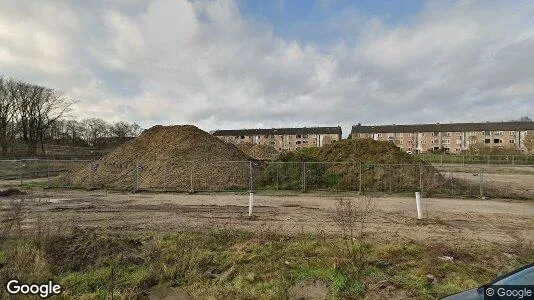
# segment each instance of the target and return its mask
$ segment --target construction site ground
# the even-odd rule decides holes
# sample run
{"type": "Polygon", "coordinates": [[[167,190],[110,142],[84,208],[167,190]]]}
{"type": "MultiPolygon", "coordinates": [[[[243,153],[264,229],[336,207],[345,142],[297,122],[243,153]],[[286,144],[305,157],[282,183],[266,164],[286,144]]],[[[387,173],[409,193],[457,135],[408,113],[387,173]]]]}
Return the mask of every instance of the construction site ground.
{"type": "MultiPolygon", "coordinates": [[[[339,233],[339,226],[335,220],[336,208],[340,198],[360,197],[353,194],[290,193],[264,194],[255,195],[253,217],[248,217],[248,194],[193,194],[123,193],[104,191],[92,191],[49,189],[34,189],[24,196],[0,198],[0,210],[6,214],[16,202],[23,200],[22,213],[22,229],[31,229],[39,218],[55,223],[74,224],[80,227],[96,227],[125,232],[151,231],[164,232],[204,228],[226,228],[253,231],[271,231],[284,234],[332,234],[339,233]]],[[[419,242],[457,244],[477,242],[507,244],[518,242],[534,242],[534,201],[439,198],[424,198],[423,210],[426,220],[418,221],[416,217],[415,197],[403,196],[386,196],[375,198],[376,208],[366,223],[366,231],[372,232],[374,237],[386,240],[413,240],[419,242]]]]}

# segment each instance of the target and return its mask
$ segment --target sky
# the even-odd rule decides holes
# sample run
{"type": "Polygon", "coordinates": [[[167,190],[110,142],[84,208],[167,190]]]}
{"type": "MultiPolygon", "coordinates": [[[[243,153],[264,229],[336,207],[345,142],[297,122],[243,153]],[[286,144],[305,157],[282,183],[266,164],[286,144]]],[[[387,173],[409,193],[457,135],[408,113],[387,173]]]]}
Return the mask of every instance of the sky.
{"type": "Polygon", "coordinates": [[[309,126],[342,126],[345,137],[353,124],[394,124],[503,121],[534,115],[534,2],[529,0],[502,1],[478,0],[358,0],[102,0],[84,1],[48,0],[32,1],[0,0],[0,75],[14,78],[60,90],[76,102],[71,115],[76,118],[98,117],[110,121],[136,122],[145,128],[158,124],[194,124],[204,130],[309,126]]]}

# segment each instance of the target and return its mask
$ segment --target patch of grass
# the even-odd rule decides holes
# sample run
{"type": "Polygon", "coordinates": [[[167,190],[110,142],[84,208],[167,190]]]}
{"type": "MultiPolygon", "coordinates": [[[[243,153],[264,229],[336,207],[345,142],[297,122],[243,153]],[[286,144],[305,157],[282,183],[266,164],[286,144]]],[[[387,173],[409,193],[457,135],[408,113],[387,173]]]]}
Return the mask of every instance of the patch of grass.
{"type": "Polygon", "coordinates": [[[168,234],[147,233],[136,236],[129,236],[89,230],[73,230],[58,236],[46,237],[49,242],[54,240],[56,247],[42,240],[38,242],[31,236],[10,238],[0,245],[0,282],[13,277],[29,282],[45,282],[50,279],[60,283],[67,289],[61,299],[94,298],[106,298],[112,293],[118,298],[134,298],[151,287],[163,283],[179,286],[196,298],[269,299],[280,299],[286,297],[288,288],[302,280],[319,279],[330,283],[333,298],[349,299],[376,296],[382,289],[376,284],[391,286],[392,290],[417,298],[436,298],[486,283],[500,272],[504,272],[532,260],[534,252],[527,243],[515,246],[513,253],[503,256],[504,247],[486,244],[456,246],[448,245],[428,245],[412,242],[366,242],[366,261],[361,270],[355,271],[359,267],[351,263],[347,253],[343,250],[344,240],[336,236],[313,235],[285,236],[274,233],[254,233],[230,230],[191,231],[168,234]],[[454,261],[444,261],[438,258],[444,255],[454,256],[454,261]],[[437,279],[434,284],[425,277],[430,273],[437,279]],[[215,269],[216,276],[210,277],[205,274],[215,269]]]}

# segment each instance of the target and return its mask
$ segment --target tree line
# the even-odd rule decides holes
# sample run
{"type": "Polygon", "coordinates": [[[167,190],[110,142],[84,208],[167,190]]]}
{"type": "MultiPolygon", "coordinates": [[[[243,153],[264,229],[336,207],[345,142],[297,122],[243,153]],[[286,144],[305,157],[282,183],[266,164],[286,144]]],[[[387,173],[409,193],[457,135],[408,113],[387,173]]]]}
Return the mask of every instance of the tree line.
{"type": "Polygon", "coordinates": [[[0,77],[0,151],[3,156],[20,151],[21,145],[25,148],[25,154],[31,156],[37,155],[40,150],[45,155],[45,144],[59,144],[77,146],[104,147],[109,145],[109,140],[115,140],[115,144],[137,135],[141,132],[140,126],[134,123],[120,122],[110,123],[98,118],[78,120],[71,118],[70,114],[72,107],[75,102],[65,96],[63,92],[53,89],[9,78],[0,77]]]}

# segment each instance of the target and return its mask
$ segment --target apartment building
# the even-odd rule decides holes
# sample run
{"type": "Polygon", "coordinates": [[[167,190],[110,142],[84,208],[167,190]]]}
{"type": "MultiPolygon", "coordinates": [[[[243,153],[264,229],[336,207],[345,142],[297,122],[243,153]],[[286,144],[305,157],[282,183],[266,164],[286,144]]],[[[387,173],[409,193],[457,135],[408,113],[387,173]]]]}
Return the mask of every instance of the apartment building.
{"type": "Polygon", "coordinates": [[[351,132],[351,138],[369,138],[380,141],[390,141],[406,152],[421,153],[425,153],[437,151],[443,151],[451,153],[459,153],[468,149],[474,145],[488,147],[511,148],[525,152],[524,139],[527,134],[534,134],[534,122],[530,121],[527,122],[500,122],[432,124],[364,126],[360,124],[353,126],[351,132]]]}
{"type": "Polygon", "coordinates": [[[253,129],[229,130],[216,130],[211,134],[227,142],[237,144],[246,142],[254,144],[269,145],[280,151],[283,150],[295,150],[300,148],[319,147],[337,141],[341,140],[342,132],[341,127],[314,127],[292,128],[253,129]]]}

